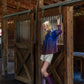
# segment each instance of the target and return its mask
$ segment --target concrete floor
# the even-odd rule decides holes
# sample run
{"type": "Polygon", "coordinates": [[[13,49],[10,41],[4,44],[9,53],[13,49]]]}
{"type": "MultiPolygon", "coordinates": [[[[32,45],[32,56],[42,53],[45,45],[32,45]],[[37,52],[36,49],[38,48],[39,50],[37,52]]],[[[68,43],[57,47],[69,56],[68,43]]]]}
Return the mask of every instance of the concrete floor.
{"type": "MultiPolygon", "coordinates": [[[[8,75],[8,77],[7,78],[1,77],[1,67],[2,69],[1,64],[1,58],[0,61],[0,84],[25,84],[21,82],[14,79],[14,75],[12,74],[13,75],[8,75]]],[[[9,66],[9,70],[8,68],[9,72],[14,73],[15,72],[11,69],[14,67],[14,64],[11,65],[11,67],[9,63],[10,68],[9,66]]],[[[9,74],[10,74],[11,73],[9,73],[9,74]]]]}

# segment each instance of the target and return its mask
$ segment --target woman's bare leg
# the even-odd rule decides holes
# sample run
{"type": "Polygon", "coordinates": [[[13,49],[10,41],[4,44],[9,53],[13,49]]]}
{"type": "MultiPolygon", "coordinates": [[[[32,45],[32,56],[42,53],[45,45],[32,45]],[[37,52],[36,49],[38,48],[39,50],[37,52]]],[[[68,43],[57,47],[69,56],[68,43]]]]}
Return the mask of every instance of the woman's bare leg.
{"type": "MultiPolygon", "coordinates": [[[[46,80],[44,76],[42,74],[42,81],[41,79],[42,83],[40,84],[46,84],[46,80]]],[[[42,67],[44,63],[45,62],[41,60],[41,69],[42,67]]]]}
{"type": "Polygon", "coordinates": [[[41,68],[42,68],[44,61],[41,60],[41,68]]]}
{"type": "Polygon", "coordinates": [[[41,72],[44,77],[47,77],[48,76],[47,69],[50,64],[49,62],[45,61],[43,64],[42,69],[41,67],[41,72]]]}
{"type": "MultiPolygon", "coordinates": [[[[44,62],[43,66],[41,70],[41,72],[48,82],[50,84],[54,84],[51,78],[50,79],[50,75],[47,73],[47,69],[50,64],[49,62],[44,62]]],[[[44,84],[44,83],[43,82],[43,84],[44,84]]]]}

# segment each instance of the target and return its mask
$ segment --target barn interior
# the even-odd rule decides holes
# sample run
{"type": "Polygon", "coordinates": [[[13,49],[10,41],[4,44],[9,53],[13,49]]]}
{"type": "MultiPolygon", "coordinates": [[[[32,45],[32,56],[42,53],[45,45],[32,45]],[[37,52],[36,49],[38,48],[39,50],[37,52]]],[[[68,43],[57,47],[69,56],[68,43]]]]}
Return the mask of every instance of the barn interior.
{"type": "Polygon", "coordinates": [[[84,32],[84,27],[83,29],[84,25],[83,23],[84,21],[84,6],[78,6],[74,7],[74,73],[75,75],[79,74],[79,76],[75,76],[75,79],[76,83],[80,84],[79,83],[80,80],[82,84],[83,80],[84,82],[84,79],[83,72],[84,74],[83,69],[83,63],[84,49],[84,38],[83,40],[84,32]]]}
{"type": "MultiPolygon", "coordinates": [[[[0,83],[3,84],[12,84],[10,83],[19,84],[27,84],[23,81],[28,81],[25,79],[26,78],[25,74],[27,74],[24,72],[20,74],[21,70],[19,70],[18,69],[19,73],[18,74],[22,75],[24,78],[24,79],[20,78],[15,79],[15,74],[16,74],[15,70],[16,68],[15,64],[16,62],[15,55],[20,53],[15,53],[15,49],[17,48],[17,51],[23,52],[22,55],[25,53],[27,54],[30,55],[28,51],[28,54],[26,51],[26,45],[22,44],[18,44],[20,41],[20,43],[24,41],[24,43],[28,45],[28,47],[31,43],[33,46],[32,42],[30,42],[30,39],[33,39],[33,38],[30,37],[30,35],[32,36],[29,31],[33,32],[35,35],[35,31],[37,31],[34,29],[34,33],[33,31],[33,27],[32,29],[30,29],[31,25],[30,24],[31,20],[33,24],[34,22],[34,26],[31,27],[37,26],[36,25],[37,20],[36,22],[35,18],[36,19],[36,15],[32,16],[34,15],[33,14],[29,17],[29,13],[24,14],[20,15],[16,15],[14,18],[14,16],[10,17],[7,18],[7,31],[5,31],[5,29],[3,29],[2,21],[4,21],[3,16],[13,14],[15,14],[19,12],[23,12],[27,10],[33,10],[35,14],[37,14],[36,8],[37,10],[39,6],[40,3],[40,7],[47,6],[53,4],[59,3],[65,1],[63,0],[31,0],[2,0],[0,4],[1,4],[1,6],[0,11],[1,9],[0,16],[0,35],[1,33],[0,37],[1,41],[0,39],[0,83]],[[2,46],[6,46],[7,48],[7,52],[3,52],[7,54],[8,54],[8,56],[4,58],[3,59],[2,52],[4,47],[2,46]],[[5,76],[2,74],[4,74],[3,70],[3,66],[2,65],[4,61],[5,58],[6,61],[5,66],[7,66],[7,73],[5,70],[5,76]],[[6,42],[3,43],[2,41],[5,36],[3,36],[3,35],[5,32],[7,36],[8,35],[6,42]],[[21,50],[17,47],[20,47],[20,45],[24,45],[25,51],[23,50],[21,50]],[[18,18],[15,22],[15,20],[18,16],[18,18]],[[18,20],[19,22],[20,25],[18,25],[18,20]],[[7,42],[7,45],[4,44],[7,42]],[[33,16],[34,18],[30,18],[33,16]],[[33,19],[35,20],[33,22],[33,19]],[[19,81],[17,80],[20,79],[19,81]],[[28,26],[28,30],[27,28],[28,26]],[[25,35],[24,33],[25,31],[25,35]],[[17,38],[16,36],[17,34],[17,38]],[[17,45],[16,43],[17,41],[17,45]],[[29,43],[27,43],[28,41],[29,43]],[[3,32],[4,30],[4,33],[3,32]]],[[[84,23],[83,25],[84,19],[84,6],[83,4],[81,5],[75,5],[73,8],[74,12],[73,13],[73,45],[74,50],[73,51],[73,75],[73,80],[74,84],[83,84],[84,82],[84,66],[83,68],[84,60],[84,28],[84,23]]],[[[30,65],[32,66],[29,62],[32,60],[30,59],[28,60],[30,61],[25,63],[29,66],[30,65]]],[[[36,36],[35,36],[34,35],[34,42],[36,44],[36,36]]],[[[19,67],[21,63],[20,62],[17,66],[19,67]]],[[[34,56],[34,58],[33,57],[35,63],[36,61],[34,56]]],[[[25,71],[26,68],[25,68],[21,71],[25,71]]],[[[34,77],[34,82],[36,82],[36,80],[34,77]]],[[[35,55],[35,51],[31,53],[34,53],[35,55]]],[[[57,84],[61,84],[60,82],[57,84]]],[[[35,47],[35,45],[34,43],[34,47],[35,47]]],[[[27,66],[25,65],[24,65],[25,67],[27,66]]],[[[35,65],[34,68],[36,68],[35,65]]],[[[31,70],[31,68],[28,69],[31,70]]],[[[34,75],[36,75],[35,72],[34,75]]],[[[43,10],[42,12],[44,12],[43,10]]],[[[25,57],[24,59],[26,59],[25,57]]],[[[19,59],[18,61],[20,61],[19,59]]],[[[59,47],[60,49],[60,46],[59,47]]]]}

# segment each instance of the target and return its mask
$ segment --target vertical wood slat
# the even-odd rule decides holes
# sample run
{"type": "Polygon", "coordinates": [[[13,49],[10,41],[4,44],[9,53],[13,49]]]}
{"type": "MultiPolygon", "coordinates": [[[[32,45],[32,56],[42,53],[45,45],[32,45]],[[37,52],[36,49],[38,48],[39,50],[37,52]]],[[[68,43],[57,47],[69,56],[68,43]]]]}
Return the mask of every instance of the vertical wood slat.
{"type": "Polygon", "coordinates": [[[34,84],[34,69],[35,71],[34,62],[34,13],[31,13],[30,17],[31,21],[30,26],[30,35],[31,47],[31,58],[32,68],[31,66],[32,70],[32,74],[31,81],[32,79],[32,84],[34,84]]]}
{"type": "Polygon", "coordinates": [[[7,31],[7,21],[8,20],[4,19],[2,21],[2,75],[7,75],[7,61],[8,57],[7,59],[8,55],[8,51],[7,53],[8,48],[7,41],[8,37],[6,36],[8,36],[7,31]]]}
{"type": "Polygon", "coordinates": [[[17,77],[17,66],[18,68],[17,64],[18,66],[18,61],[16,53],[16,48],[14,48],[15,50],[14,57],[15,61],[14,59],[15,63],[14,64],[15,66],[14,68],[15,72],[15,77],[17,77]]]}
{"type": "MultiPolygon", "coordinates": [[[[6,19],[2,19],[2,75],[6,75],[7,73],[7,54],[8,56],[7,49],[8,49],[7,42],[7,23],[6,19]]],[[[3,16],[6,15],[7,11],[7,0],[2,0],[2,12],[3,16]]]]}
{"type": "Polygon", "coordinates": [[[64,72],[65,76],[65,80],[64,78],[65,82],[64,84],[73,84],[73,6],[71,7],[64,7],[64,29],[65,27],[64,32],[64,51],[65,55],[64,53],[65,59],[65,74],[64,72]]]}
{"type": "MultiPolygon", "coordinates": [[[[41,28],[40,27],[41,27],[41,20],[40,19],[41,19],[41,14],[40,14],[40,11],[39,14],[38,14],[39,16],[38,17],[39,19],[38,19],[39,24],[38,24],[38,50],[39,52],[38,52],[38,57],[40,59],[40,55],[41,55],[41,50],[40,49],[41,49],[40,43],[41,43],[41,38],[40,37],[42,37],[40,36],[41,35],[41,28]],[[40,50],[40,51],[39,50],[40,50]]],[[[40,60],[39,60],[39,75],[40,77],[39,77],[39,80],[40,81],[39,84],[41,84],[41,64],[40,64],[40,60]]]]}

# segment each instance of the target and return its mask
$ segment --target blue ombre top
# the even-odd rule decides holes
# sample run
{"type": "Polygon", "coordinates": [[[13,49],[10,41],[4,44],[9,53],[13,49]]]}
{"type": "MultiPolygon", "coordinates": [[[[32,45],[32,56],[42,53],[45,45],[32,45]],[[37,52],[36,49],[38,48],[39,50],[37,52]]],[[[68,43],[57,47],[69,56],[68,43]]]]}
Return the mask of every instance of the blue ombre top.
{"type": "Polygon", "coordinates": [[[58,30],[53,30],[51,33],[51,31],[47,34],[43,43],[42,53],[43,55],[48,54],[52,54],[58,52],[57,41],[57,39],[62,32],[61,27],[61,25],[58,25],[58,30]]]}

